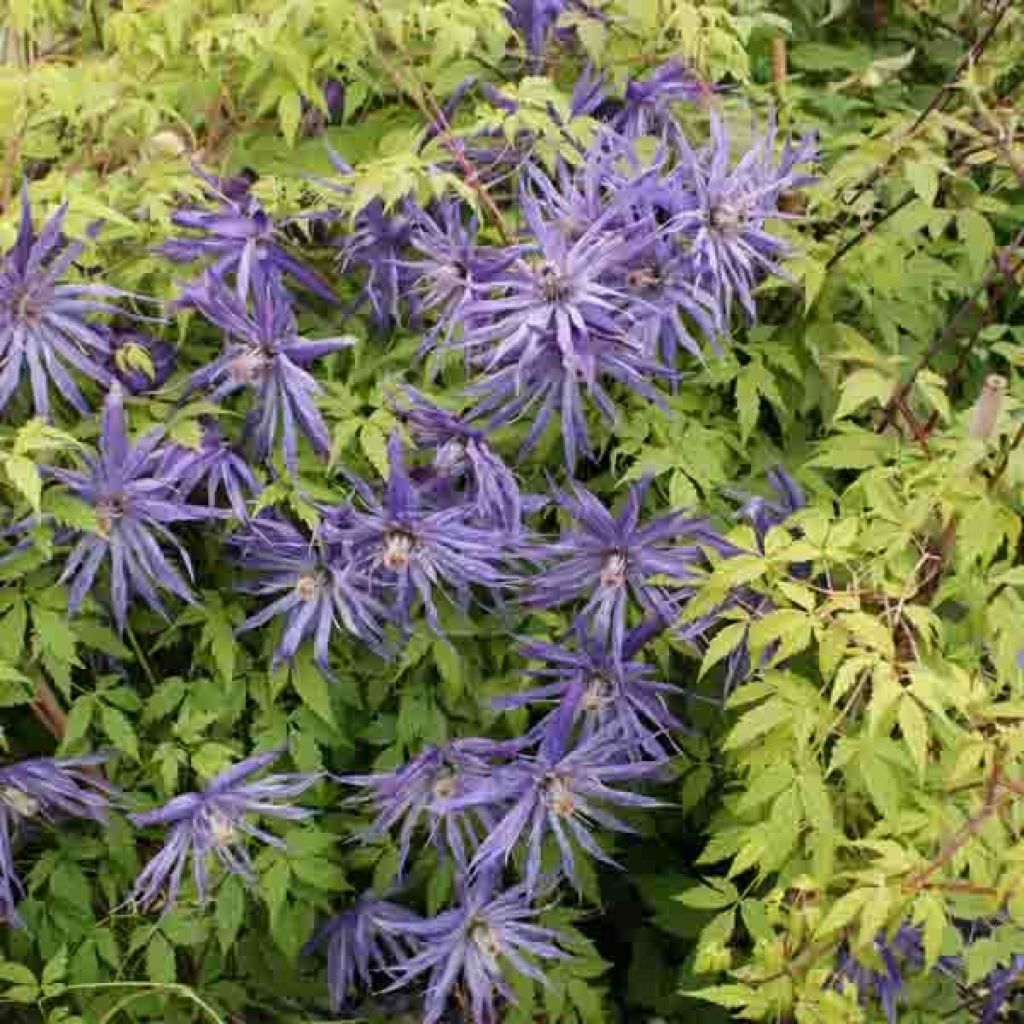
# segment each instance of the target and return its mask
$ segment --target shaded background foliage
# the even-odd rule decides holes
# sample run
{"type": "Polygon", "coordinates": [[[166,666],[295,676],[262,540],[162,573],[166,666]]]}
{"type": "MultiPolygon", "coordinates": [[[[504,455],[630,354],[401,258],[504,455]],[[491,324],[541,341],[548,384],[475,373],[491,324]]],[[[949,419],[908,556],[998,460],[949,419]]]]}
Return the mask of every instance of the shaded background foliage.
{"type": "MultiPolygon", "coordinates": [[[[361,287],[356,214],[451,193],[478,210],[488,242],[502,242],[489,202],[519,226],[507,181],[481,182],[451,155],[452,139],[495,134],[550,167],[593,142],[594,120],[571,115],[571,92],[588,60],[616,83],[680,56],[721,89],[714,97],[741,152],[773,108],[784,131],[819,130],[819,179],[792,199],[798,219],[773,226],[796,247],[787,272],[759,289],[756,327],[734,317],[722,356],[679,361],[684,374],[662,408],[624,391],[622,416],[578,475],[610,505],[632,481],[651,475],[650,511],[696,509],[749,554],[714,560],[687,612],[693,621],[744,587],[752,597],[730,610],[701,649],[664,633],[648,649],[659,676],[687,691],[672,780],[651,789],[665,805],[630,818],[641,835],[615,843],[624,872],[582,863],[581,891],[546,913],[576,955],[551,967],[547,989],[519,979],[511,1020],[728,1019],[823,1021],[900,1020],[1012,1019],[1021,936],[1021,554],[1020,269],[1024,150],[1017,138],[1024,45],[1021,12],[1008,2],[693,4],[665,0],[566,7],[540,59],[523,49],[498,3],[97,3],[7,3],[0,85],[2,242],[14,241],[22,180],[38,215],[67,200],[67,234],[87,241],[76,272],[140,296],[174,299],[196,268],[172,264],[157,248],[181,233],[170,214],[205,195],[193,162],[214,173],[256,172],[252,191],[343,301],[298,306],[303,336],[353,335],[358,344],[316,369],[331,451],[270,482],[258,502],[311,527],[317,503],[351,495],[350,471],[372,481],[387,475],[391,377],[461,383],[458,357],[416,363],[423,329],[387,324],[356,303],[361,287]],[[760,536],[735,521],[736,493],[770,495],[765,476],[781,463],[808,495],[807,508],[760,536]],[[752,679],[730,688],[729,655],[749,644],[752,679]],[[327,187],[339,175],[326,142],[353,168],[343,191],[327,187]],[[471,76],[501,92],[475,87],[452,109],[444,106],[471,76]],[[343,215],[328,225],[302,216],[330,204],[343,215]],[[347,237],[352,263],[339,273],[334,243],[347,237]]],[[[490,699],[525,688],[514,633],[551,641],[570,624],[564,611],[463,616],[442,604],[443,640],[419,621],[395,660],[375,657],[357,640],[334,644],[329,681],[304,647],[291,665],[271,667],[275,633],[235,631],[254,610],[213,529],[185,528],[201,593],[167,625],[139,606],[120,637],[97,603],[71,619],[47,529],[37,531],[32,555],[0,569],[1,736],[12,757],[114,748],[107,773],[126,793],[151,793],[153,804],[194,788],[252,751],[285,742],[299,772],[386,770],[453,736],[515,737],[528,727],[526,710],[494,711],[490,699]]],[[[154,843],[115,814],[107,825],[49,831],[17,852],[29,893],[19,908],[29,928],[0,935],[3,1010],[15,1021],[187,1020],[310,1021],[329,1017],[323,964],[300,953],[318,922],[370,885],[387,891],[400,857],[394,841],[351,842],[367,819],[325,782],[306,799],[316,823],[287,828],[288,851],[260,850],[255,894],[228,876],[207,912],[187,902],[165,917],[140,915],[124,899],[154,843]]],[[[27,403],[0,426],[5,502],[12,523],[37,510],[81,529],[80,515],[35,470],[97,440],[97,418],[26,425],[27,403]]],[[[210,406],[164,389],[127,407],[134,432],[163,423],[174,441],[195,448],[210,406]]],[[[220,333],[187,310],[156,330],[191,368],[220,351],[220,333]]],[[[453,878],[429,848],[415,858],[406,893],[427,914],[448,902],[453,878]]],[[[516,469],[524,493],[548,492],[548,473],[565,483],[561,439],[552,435],[516,469]]],[[[417,1002],[380,999],[352,1015],[417,1018],[417,1002]]],[[[707,137],[707,108],[700,103],[676,109],[693,138],[707,137]]]]}

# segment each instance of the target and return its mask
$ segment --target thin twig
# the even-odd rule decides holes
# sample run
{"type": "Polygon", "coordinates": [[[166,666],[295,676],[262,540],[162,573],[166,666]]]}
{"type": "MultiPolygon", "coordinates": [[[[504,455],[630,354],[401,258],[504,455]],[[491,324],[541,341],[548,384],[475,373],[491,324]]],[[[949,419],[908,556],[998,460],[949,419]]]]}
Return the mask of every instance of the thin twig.
{"type": "MultiPolygon", "coordinates": [[[[1002,276],[1011,280],[1020,268],[1024,266],[1023,256],[1008,270],[996,263],[995,269],[989,271],[968,297],[964,299],[954,315],[944,328],[932,341],[916,363],[909,377],[896,388],[883,410],[877,432],[882,433],[890,424],[894,413],[909,395],[920,372],[926,368],[934,358],[953,338],[957,330],[978,299],[991,285],[997,277],[1002,276]]],[[[1024,229],[1020,230],[1011,244],[1011,249],[1018,249],[1024,242],[1024,229]]],[[[968,345],[973,348],[973,335],[968,345]]]]}
{"type": "Polygon", "coordinates": [[[949,77],[936,91],[911,124],[897,135],[891,151],[854,190],[851,196],[847,197],[846,202],[851,205],[886,173],[898,157],[905,143],[914,137],[933,112],[945,107],[953,88],[967,69],[977,62],[994,37],[1002,20],[1014,4],[1015,0],[1006,1],[995,11],[985,31],[964,53],[949,77]]]}

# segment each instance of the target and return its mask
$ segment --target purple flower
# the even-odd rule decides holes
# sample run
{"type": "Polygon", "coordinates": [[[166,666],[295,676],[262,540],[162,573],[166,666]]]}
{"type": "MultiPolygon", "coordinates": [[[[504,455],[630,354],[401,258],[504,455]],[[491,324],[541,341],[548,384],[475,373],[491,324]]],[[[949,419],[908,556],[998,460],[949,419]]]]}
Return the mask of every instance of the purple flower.
{"type": "Polygon", "coordinates": [[[546,49],[549,37],[558,19],[569,8],[569,0],[506,0],[506,17],[511,27],[522,36],[528,55],[536,61],[542,57],[546,49]]]}
{"type": "Polygon", "coordinates": [[[108,365],[111,372],[130,394],[145,394],[159,390],[166,382],[174,370],[175,354],[173,347],[164,341],[138,331],[110,331],[110,354],[108,365]]]}
{"type": "Polygon", "coordinates": [[[579,453],[590,455],[591,449],[584,413],[584,391],[607,421],[615,421],[615,407],[602,382],[608,377],[653,402],[659,399],[648,378],[666,372],[649,358],[641,341],[631,336],[634,318],[627,308],[629,297],[612,283],[613,274],[645,246],[649,238],[611,229],[620,212],[612,206],[576,239],[569,239],[561,230],[543,219],[539,200],[524,191],[522,209],[537,244],[537,261],[518,260],[490,283],[490,296],[475,299],[464,306],[464,335],[457,344],[484,375],[469,391],[480,399],[473,415],[489,416],[493,426],[504,426],[538,406],[524,449],[533,448],[556,412],[560,413],[566,462],[572,468],[579,453]]]}
{"type": "Polygon", "coordinates": [[[701,545],[719,543],[704,520],[687,518],[683,513],[671,513],[641,525],[641,508],[650,481],[642,481],[629,489],[623,510],[615,517],[588,489],[573,483],[571,492],[556,490],[556,501],[571,516],[572,524],[556,541],[534,545],[528,552],[532,558],[548,566],[530,579],[524,601],[531,607],[552,608],[581,598],[586,600],[583,610],[597,638],[607,638],[612,651],[620,651],[624,642],[630,597],[646,612],[657,613],[670,621],[677,617],[680,599],[686,591],[671,592],[664,583],[654,582],[655,577],[671,577],[677,588],[697,578],[705,557],[701,545]]]}
{"type": "Polygon", "coordinates": [[[1024,954],[1018,954],[1012,957],[1008,966],[994,969],[985,980],[988,993],[979,1024],[995,1024],[1000,1018],[1000,1013],[1006,1004],[1006,1013],[1005,1020],[1011,1020],[1012,1008],[1008,1005],[1013,998],[1013,988],[1024,973],[1024,954]]]}
{"type": "Polygon", "coordinates": [[[460,868],[466,868],[473,851],[498,820],[495,814],[484,802],[474,803],[472,807],[461,807],[458,802],[482,789],[494,773],[493,759],[509,752],[507,745],[471,739],[453,741],[440,747],[430,747],[404,765],[391,771],[341,777],[339,781],[366,790],[366,795],[355,798],[357,802],[371,802],[378,813],[368,835],[380,836],[397,827],[399,831],[399,872],[404,871],[415,834],[424,826],[429,840],[442,852],[451,855],[460,868]]]}
{"type": "Polygon", "coordinates": [[[402,267],[413,272],[417,278],[416,286],[422,297],[422,310],[439,313],[439,319],[424,344],[433,344],[437,335],[447,341],[460,321],[463,307],[478,288],[490,281],[513,262],[522,249],[517,246],[495,249],[477,244],[479,224],[475,216],[464,222],[461,203],[447,197],[438,202],[433,212],[413,210],[412,228],[407,242],[420,258],[403,262],[402,267]]]}
{"type": "Polygon", "coordinates": [[[736,297],[752,321],[756,315],[752,291],[766,275],[780,273],[779,262],[788,252],[785,242],[765,230],[766,220],[790,217],[780,209],[781,194],[813,180],[797,168],[816,159],[816,141],[809,137],[794,146],[788,142],[777,162],[774,155],[776,128],[773,120],[765,133],[735,165],[731,167],[729,135],[723,120],[715,114],[711,120],[711,139],[706,153],[698,155],[687,147],[686,160],[677,173],[681,178],[680,194],[693,190],[693,195],[666,228],[687,238],[697,280],[705,289],[718,296],[723,308],[728,309],[736,297]]]}
{"type": "Polygon", "coordinates": [[[70,587],[69,611],[76,612],[89,592],[103,563],[110,562],[110,600],[118,630],[124,630],[131,595],[137,595],[159,614],[167,616],[156,590],[164,589],[190,602],[191,589],[160,546],[161,539],[176,552],[190,577],[193,572],[187,552],[168,527],[172,523],[217,517],[217,511],[185,503],[175,491],[175,481],[160,476],[158,468],[163,457],[160,445],[163,434],[158,428],[133,444],[127,436],[121,384],[113,382],[104,406],[99,451],[83,453],[84,471],[46,467],[47,474],[66,485],[77,498],[94,509],[97,523],[95,532],[68,530],[58,534],[58,540],[77,538],[60,579],[70,587]]]}
{"type": "Polygon", "coordinates": [[[345,84],[334,78],[329,78],[322,89],[322,106],[316,105],[303,97],[302,104],[303,115],[300,130],[302,135],[307,137],[322,135],[334,120],[343,115],[345,103],[345,84]]]}
{"type": "Polygon", "coordinates": [[[326,946],[329,994],[332,1011],[338,1013],[346,1006],[353,991],[359,988],[370,989],[375,971],[384,971],[413,955],[420,943],[408,931],[409,926],[419,924],[422,919],[402,906],[366,894],[359,898],[353,906],[333,918],[322,927],[306,947],[306,953],[326,946]]]}
{"type": "MultiPolygon", "coordinates": [[[[278,232],[271,218],[246,186],[225,190],[218,179],[199,171],[218,207],[211,210],[195,207],[179,210],[172,215],[173,224],[198,233],[165,242],[160,251],[174,262],[187,263],[203,257],[213,261],[208,264],[209,273],[221,279],[233,278],[239,298],[243,303],[251,290],[259,294],[271,280],[282,284],[284,276],[291,277],[307,290],[333,304],[338,302],[337,296],[326,282],[291,254],[278,239],[278,232]]],[[[182,297],[185,304],[193,304],[196,291],[191,285],[182,297]]]]}
{"type": "Polygon", "coordinates": [[[288,804],[319,780],[317,776],[295,773],[271,775],[257,782],[244,781],[270,765],[284,753],[280,749],[247,758],[216,776],[204,790],[176,796],[158,809],[128,816],[136,827],[165,826],[168,830],[164,845],[143,869],[134,886],[132,900],[140,908],[153,907],[166,887],[165,914],[177,903],[186,862],[191,857],[195,886],[200,904],[205,904],[210,890],[209,862],[212,855],[229,872],[251,882],[254,876],[252,863],[246,847],[247,837],[284,850],[286,843],[252,823],[250,817],[263,816],[292,821],[306,820],[313,811],[288,804]]]}
{"type": "Polygon", "coordinates": [[[401,391],[403,401],[396,410],[408,425],[417,444],[435,450],[434,475],[441,486],[465,480],[468,492],[465,500],[475,509],[475,518],[484,526],[499,527],[516,534],[522,529],[523,514],[537,506],[537,499],[521,495],[514,474],[490,446],[483,431],[471,427],[461,418],[437,406],[411,387],[405,386],[401,391]]]}
{"type": "MultiPolygon", "coordinates": [[[[420,301],[416,289],[417,271],[407,258],[413,235],[413,226],[420,213],[412,199],[406,199],[397,212],[389,212],[380,199],[373,199],[356,214],[351,231],[340,244],[339,269],[342,273],[359,268],[365,275],[360,301],[369,303],[373,321],[381,331],[389,330],[403,322],[402,299],[406,300],[411,319],[417,321],[420,311],[420,301]]],[[[330,161],[345,179],[353,175],[353,170],[335,151],[328,149],[330,161]]],[[[324,183],[335,192],[347,193],[351,187],[344,180],[324,183]]]]}
{"type": "Polygon", "coordinates": [[[587,740],[599,733],[620,738],[624,752],[658,758],[666,756],[666,743],[672,731],[684,727],[667,706],[665,695],[679,692],[675,686],[654,680],[652,667],[642,662],[623,659],[621,652],[612,652],[605,642],[589,634],[582,620],[577,620],[575,627],[576,650],[550,643],[527,642],[521,647],[520,654],[527,659],[543,663],[543,668],[530,670],[526,673],[542,682],[535,688],[494,699],[493,706],[505,710],[556,700],[557,706],[531,733],[542,738],[549,731],[578,725],[580,739],[587,740]]]}
{"type": "Polygon", "coordinates": [[[880,999],[888,1024],[897,1024],[897,1002],[905,984],[903,973],[905,967],[919,969],[924,961],[923,946],[920,929],[903,923],[890,938],[881,932],[874,941],[874,947],[882,963],[881,971],[860,962],[848,947],[841,950],[830,984],[839,991],[845,983],[852,983],[856,989],[861,1003],[865,1004],[872,997],[880,999]]]}
{"type": "Polygon", "coordinates": [[[94,313],[118,313],[118,309],[107,300],[122,293],[102,284],[59,283],[85,247],[80,243],[69,243],[61,232],[67,207],[62,205],[38,233],[34,229],[27,187],[22,192],[21,222],[14,245],[0,258],[0,410],[4,410],[26,376],[29,380],[35,414],[49,418],[51,385],[78,413],[87,414],[89,408],[70,370],[77,370],[90,379],[107,385],[111,376],[105,365],[109,352],[108,332],[88,319],[94,313]]]}
{"type": "Polygon", "coordinates": [[[13,840],[18,829],[37,820],[51,822],[64,818],[77,818],[101,822],[105,820],[109,807],[110,788],[100,776],[90,771],[106,759],[102,754],[73,759],[33,758],[0,767],[0,920],[16,925],[22,924],[15,905],[25,892],[13,862],[13,840]]]}
{"type": "Polygon", "coordinates": [[[211,323],[223,330],[229,339],[221,356],[191,377],[190,387],[210,391],[215,402],[243,388],[252,392],[255,400],[246,422],[246,433],[253,441],[257,458],[264,460],[272,453],[280,432],[286,466],[296,473],[298,458],[298,431],[307,437],[316,452],[324,456],[329,451],[330,441],[326,425],[315,401],[321,389],[306,367],[313,361],[352,346],[354,339],[346,336],[312,340],[300,338],[288,294],[271,279],[253,282],[253,308],[251,314],[243,301],[215,277],[208,276],[203,288],[196,292],[192,303],[211,323]]]}
{"type": "Polygon", "coordinates": [[[207,503],[211,507],[216,507],[219,492],[223,492],[235,517],[243,521],[248,518],[247,497],[258,494],[262,487],[247,462],[224,437],[215,421],[203,422],[200,447],[195,449],[175,444],[167,446],[158,473],[160,477],[174,480],[179,493],[184,497],[188,497],[205,483],[207,503]]]}
{"type": "Polygon", "coordinates": [[[806,497],[798,482],[782,467],[772,467],[767,473],[769,484],[775,496],[775,500],[757,496],[750,497],[737,512],[737,516],[750,522],[754,529],[763,551],[763,542],[770,529],[783,523],[806,504],[806,497]]]}
{"type": "Polygon", "coordinates": [[[486,801],[493,806],[506,803],[509,808],[478,849],[472,863],[474,871],[488,872],[507,862],[521,841],[526,845],[525,887],[528,893],[536,892],[541,872],[541,854],[545,838],[553,834],[561,857],[561,871],[578,889],[579,881],[576,871],[574,845],[606,864],[616,864],[600,847],[589,831],[594,825],[617,832],[635,831],[608,810],[608,805],[641,808],[657,807],[660,802],[650,797],[613,788],[611,784],[648,778],[661,767],[661,761],[640,761],[626,755],[619,734],[599,732],[569,748],[571,722],[562,719],[560,729],[548,730],[536,756],[520,755],[494,776],[490,783],[456,802],[457,806],[478,806],[486,801]]]}
{"type": "Polygon", "coordinates": [[[406,472],[401,438],[395,433],[388,445],[390,471],[384,501],[379,501],[370,488],[360,482],[358,488],[367,510],[353,510],[350,523],[344,530],[345,542],[350,546],[357,569],[371,578],[374,584],[392,593],[392,608],[397,622],[407,626],[417,597],[423,602],[428,622],[436,632],[440,629],[434,595],[447,587],[453,590],[457,603],[464,608],[468,603],[470,587],[476,585],[495,590],[509,582],[502,569],[508,543],[503,530],[474,525],[475,508],[466,502],[434,510],[426,509],[424,496],[406,472]]]}
{"type": "Polygon", "coordinates": [[[567,955],[557,947],[558,933],[534,923],[538,912],[531,905],[528,891],[522,884],[495,894],[492,879],[481,879],[463,887],[459,905],[431,919],[406,925],[406,934],[422,944],[422,950],[392,970],[396,980],[392,988],[402,987],[428,973],[422,1024],[438,1024],[459,986],[468,998],[465,1017],[477,1024],[497,1024],[496,996],[515,1003],[514,993],[504,978],[505,962],[518,972],[544,984],[544,975],[530,958],[557,959],[567,955]]]}
{"type": "Polygon", "coordinates": [[[711,91],[682,60],[674,59],[648,73],[645,78],[627,80],[623,104],[611,122],[613,129],[631,138],[647,135],[667,135],[678,137],[683,133],[672,113],[670,104],[678,102],[694,103],[706,97],[711,91]]]}
{"type": "Polygon", "coordinates": [[[381,648],[386,610],[370,592],[366,578],[355,569],[343,544],[339,543],[335,529],[326,522],[319,538],[310,539],[284,520],[261,517],[250,522],[245,530],[232,538],[241,566],[256,576],[255,581],[241,584],[240,590],[271,599],[262,610],[248,618],[239,628],[239,632],[261,627],[280,617],[286,621],[274,658],[275,664],[293,658],[304,639],[313,639],[315,663],[329,676],[329,643],[338,628],[361,638],[376,650],[381,648]]]}

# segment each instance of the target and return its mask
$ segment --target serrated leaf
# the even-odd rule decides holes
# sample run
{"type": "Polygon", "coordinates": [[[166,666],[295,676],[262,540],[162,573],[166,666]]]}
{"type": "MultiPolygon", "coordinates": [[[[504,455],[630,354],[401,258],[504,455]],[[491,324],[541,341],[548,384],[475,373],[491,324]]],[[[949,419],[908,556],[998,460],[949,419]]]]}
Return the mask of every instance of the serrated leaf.
{"type": "Polygon", "coordinates": [[[898,721],[901,732],[917,768],[919,777],[923,779],[928,764],[929,732],[928,722],[925,714],[911,695],[905,693],[899,702],[898,721]]]}
{"type": "Polygon", "coordinates": [[[116,748],[134,760],[139,761],[139,752],[138,741],[133,726],[127,717],[119,710],[109,705],[104,705],[101,710],[100,719],[104,731],[116,748]]]}
{"type": "Polygon", "coordinates": [[[26,457],[19,455],[9,455],[4,458],[3,464],[5,473],[12,486],[24,496],[34,511],[39,512],[41,508],[42,484],[42,479],[36,464],[26,457]]]}
{"type": "Polygon", "coordinates": [[[291,667],[290,678],[293,686],[303,703],[327,724],[334,726],[336,722],[333,711],[329,687],[324,675],[306,651],[300,651],[291,667]]]}

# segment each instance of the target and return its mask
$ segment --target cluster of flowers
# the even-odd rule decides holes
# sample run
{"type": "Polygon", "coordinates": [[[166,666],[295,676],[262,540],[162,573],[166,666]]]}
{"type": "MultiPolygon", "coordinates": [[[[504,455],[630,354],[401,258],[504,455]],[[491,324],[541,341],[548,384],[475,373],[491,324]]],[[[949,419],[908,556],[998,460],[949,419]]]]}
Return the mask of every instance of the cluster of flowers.
{"type": "MultiPolygon", "coordinates": [[[[337,303],[331,285],[296,258],[244,179],[205,179],[215,206],[179,210],[174,221],[188,233],[163,247],[170,260],[206,262],[178,299],[225,336],[222,354],[187,377],[184,390],[218,404],[240,394],[248,414],[238,443],[208,421],[197,449],[171,442],[160,428],[131,441],[125,420],[125,392],[149,392],[169,384],[175,353],[138,330],[116,331],[93,315],[119,316],[118,291],[100,284],[63,282],[81,249],[62,235],[63,210],[36,233],[26,195],[20,232],[0,271],[0,410],[17,401],[27,377],[36,414],[50,415],[51,389],[83,415],[90,408],[73,371],[106,389],[99,442],[75,470],[49,465],[43,471],[93,511],[92,529],[57,525],[55,543],[70,550],[63,572],[72,612],[95,597],[123,631],[133,597],[164,615],[162,591],[190,601],[192,567],[179,524],[235,519],[230,542],[253,594],[267,601],[241,629],[282,621],[275,659],[288,660],[308,640],[327,675],[334,634],[348,633],[384,654],[418,612],[440,633],[439,596],[467,606],[471,594],[515,595],[523,609],[567,608],[575,617],[575,643],[528,643],[522,655],[541,664],[536,688],[498,701],[503,709],[544,704],[552,708],[517,740],[459,739],[392,772],[343,778],[375,808],[372,836],[397,830],[403,869],[420,830],[456,867],[457,906],[426,921],[369,893],[325,928],[332,999],[339,1006],[381,967],[396,987],[426,976],[426,1022],[438,1021],[457,984],[466,991],[474,1020],[493,1020],[497,996],[512,997],[500,960],[531,977],[542,977],[534,961],[564,956],[556,935],[536,922],[538,897],[562,877],[578,885],[580,854],[612,862],[594,831],[629,832],[628,809],[653,807],[654,798],[622,786],[657,779],[672,754],[671,733],[683,726],[667,702],[673,691],[638,656],[647,641],[667,628],[699,647],[716,619],[676,625],[711,551],[737,553],[707,522],[678,513],[644,520],[645,482],[634,486],[617,514],[577,483],[554,489],[551,500],[568,522],[557,539],[537,538],[529,521],[550,499],[525,494],[492,443],[492,430],[532,416],[524,450],[533,448],[556,417],[561,423],[567,469],[594,451],[587,424],[587,402],[608,422],[615,418],[614,385],[656,402],[655,378],[676,381],[680,356],[703,357],[698,335],[715,348],[736,304],[754,316],[753,290],[777,265],[786,248],[766,227],[814,154],[813,140],[776,151],[773,127],[734,165],[724,124],[714,113],[708,145],[693,149],[669,104],[707,92],[678,64],[629,84],[623,100],[612,99],[593,75],[580,80],[573,107],[599,124],[592,147],[551,175],[530,162],[517,169],[523,234],[500,246],[481,242],[482,227],[451,199],[424,211],[409,199],[395,212],[371,202],[340,243],[339,266],[361,280],[360,303],[382,329],[429,321],[423,350],[459,351],[470,374],[468,413],[458,417],[409,387],[398,390],[395,407],[426,458],[410,468],[400,433],[389,440],[389,476],[383,493],[352,475],[353,502],[322,508],[314,536],[276,514],[249,515],[249,503],[277,456],[296,474],[304,439],[320,455],[330,448],[311,365],[351,346],[351,337],[309,340],[298,333],[292,288],[337,303]],[[654,162],[641,161],[634,144],[643,135],[658,142],[654,162]],[[521,881],[502,890],[506,869],[522,854],[521,881]]],[[[311,812],[291,804],[318,779],[285,773],[252,781],[280,752],[246,758],[199,791],[130,817],[137,826],[167,828],[165,844],[143,869],[132,896],[136,906],[175,905],[190,858],[198,899],[208,895],[211,856],[230,872],[252,877],[247,842],[283,843],[251,820],[263,816],[297,821],[311,812]]],[[[13,837],[37,819],[103,818],[112,797],[94,760],[39,759],[9,766],[0,777],[0,915],[15,922],[21,888],[11,854],[13,837]]],[[[755,500],[742,510],[760,536],[803,503],[798,486],[779,473],[776,501],[755,500]]],[[[742,644],[729,663],[733,682],[750,668],[742,644]]],[[[488,138],[459,142],[487,154],[488,138]]]]}

